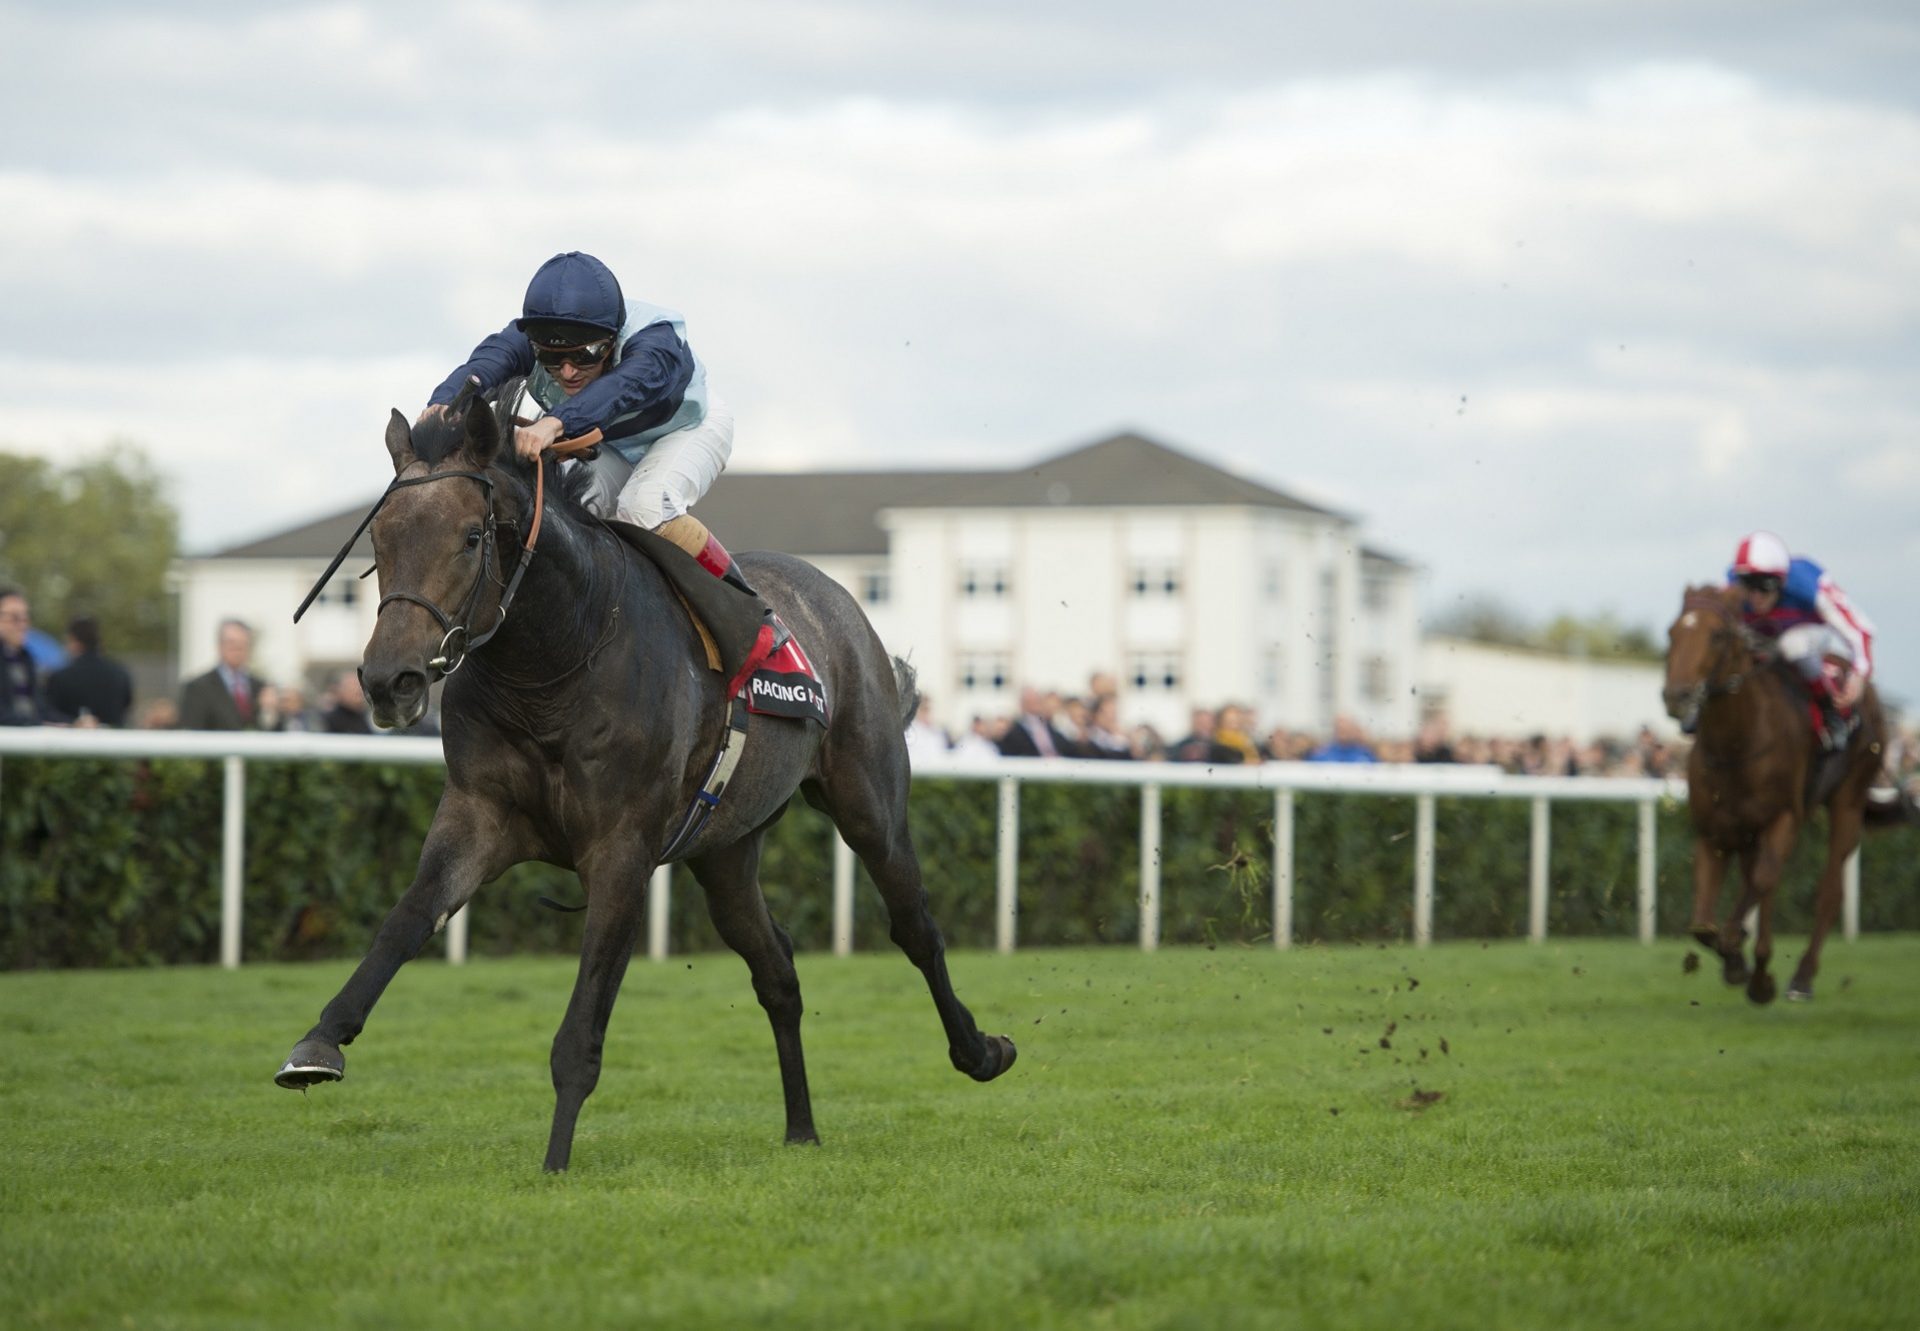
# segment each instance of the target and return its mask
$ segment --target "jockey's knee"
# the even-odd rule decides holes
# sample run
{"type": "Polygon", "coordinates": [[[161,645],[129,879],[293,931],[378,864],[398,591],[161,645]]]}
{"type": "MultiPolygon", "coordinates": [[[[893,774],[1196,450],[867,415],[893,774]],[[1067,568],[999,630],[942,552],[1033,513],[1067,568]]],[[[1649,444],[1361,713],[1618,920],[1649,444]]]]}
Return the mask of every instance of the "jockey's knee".
{"type": "Polygon", "coordinates": [[[663,485],[640,485],[629,487],[618,495],[618,518],[653,532],[684,514],[686,509],[672,489],[663,485]]]}

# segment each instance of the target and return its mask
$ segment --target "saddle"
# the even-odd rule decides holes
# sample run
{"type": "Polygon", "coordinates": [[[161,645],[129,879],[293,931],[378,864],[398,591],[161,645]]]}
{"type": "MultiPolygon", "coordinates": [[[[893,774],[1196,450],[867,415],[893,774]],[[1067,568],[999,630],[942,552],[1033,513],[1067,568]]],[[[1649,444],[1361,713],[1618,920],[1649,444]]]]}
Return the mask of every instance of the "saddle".
{"type": "Polygon", "coordinates": [[[751,665],[762,626],[763,603],[755,596],[711,574],[695,558],[670,541],[642,527],[624,521],[603,519],[607,527],[660,570],[689,613],[706,651],[708,666],[735,681],[749,711],[827,723],[826,697],[816,673],[796,641],[789,640],[742,678],[742,672],[751,665]]]}

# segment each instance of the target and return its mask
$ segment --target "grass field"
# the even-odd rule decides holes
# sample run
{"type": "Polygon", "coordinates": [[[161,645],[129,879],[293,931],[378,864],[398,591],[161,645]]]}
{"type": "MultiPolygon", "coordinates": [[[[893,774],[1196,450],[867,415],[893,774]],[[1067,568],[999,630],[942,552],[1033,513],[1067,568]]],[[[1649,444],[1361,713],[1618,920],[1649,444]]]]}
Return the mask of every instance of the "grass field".
{"type": "Polygon", "coordinates": [[[954,957],[955,982],[986,1028],[1015,1036],[1021,1061],[1001,1082],[978,1087],[952,1071],[919,977],[898,955],[800,958],[819,1149],[784,1148],[772,1041],[740,963],[729,955],[634,963],[613,1023],[604,1078],[583,1117],[570,1175],[539,1173],[551,1100],[545,1056],[573,977],[565,960],[422,962],[403,972],[348,1059],[347,1081],[302,1096],[273,1087],[270,1074],[348,971],[344,965],[0,975],[0,1326],[724,1326],[1913,1327],[1920,1310],[1920,937],[1833,945],[1817,1004],[1754,1009],[1710,968],[1683,974],[1683,945],[1612,942],[1139,953],[1121,948],[954,957]]]}

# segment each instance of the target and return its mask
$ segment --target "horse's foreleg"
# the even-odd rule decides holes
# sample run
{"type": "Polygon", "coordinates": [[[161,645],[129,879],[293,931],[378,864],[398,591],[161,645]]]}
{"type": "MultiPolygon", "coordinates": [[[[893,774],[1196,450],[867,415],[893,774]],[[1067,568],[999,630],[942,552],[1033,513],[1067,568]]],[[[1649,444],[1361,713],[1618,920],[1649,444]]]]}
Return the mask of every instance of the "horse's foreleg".
{"type": "Polygon", "coordinates": [[[506,867],[502,827],[506,816],[494,806],[449,790],[442,800],[426,838],[414,880],[384,920],[368,952],[340,992],[325,1006],[318,1022],[295,1047],[274,1080],[283,1087],[298,1089],[343,1077],[345,1060],[339,1048],[354,1041],[390,980],[480,887],[506,867]]]}
{"type": "Polygon", "coordinates": [[[651,864],[626,861],[618,865],[583,865],[581,876],[588,898],[579,971],[569,1004],[551,1049],[551,1071],[557,1100],[544,1166],[549,1173],[567,1170],[579,1112],[598,1082],[605,1034],[617,994],[643,923],[651,864]]]}
{"type": "Polygon", "coordinates": [[[768,1016],[775,1040],[785,1105],[787,1144],[818,1144],[813,1120],[800,1031],[803,1006],[789,938],[770,915],[757,877],[762,835],[758,831],[743,840],[692,860],[691,866],[706,895],[709,914],[720,936],[748,965],[757,997],[768,1016]]]}
{"type": "Polygon", "coordinates": [[[1859,844],[1864,823],[1863,810],[1856,806],[1841,808],[1837,799],[1830,809],[1830,834],[1827,859],[1818,886],[1812,932],[1807,949],[1797,966],[1787,991],[1788,1000],[1809,1001],[1813,998],[1813,981],[1818,972],[1820,955],[1826,937],[1842,905],[1844,865],[1859,844]]]}
{"type": "Polygon", "coordinates": [[[1695,902],[1690,933],[1702,946],[1718,952],[1720,947],[1719,933],[1715,921],[1715,911],[1728,866],[1727,855],[1704,836],[1694,837],[1692,862],[1695,892],[1695,902]]]}
{"type": "Polygon", "coordinates": [[[1753,973],[1747,984],[1748,998],[1758,1004],[1770,1003],[1776,997],[1776,984],[1769,970],[1772,951],[1772,915],[1786,863],[1798,831],[1797,819],[1791,813],[1782,815],[1762,833],[1753,867],[1751,891],[1758,901],[1758,926],[1755,940],[1753,973]]]}

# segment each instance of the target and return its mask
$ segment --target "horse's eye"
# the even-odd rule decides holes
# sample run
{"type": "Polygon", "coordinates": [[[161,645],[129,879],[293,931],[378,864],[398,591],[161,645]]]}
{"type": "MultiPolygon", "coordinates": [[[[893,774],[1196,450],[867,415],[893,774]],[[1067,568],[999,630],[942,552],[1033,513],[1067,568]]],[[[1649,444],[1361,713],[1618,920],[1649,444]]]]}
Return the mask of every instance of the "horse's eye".
{"type": "Polygon", "coordinates": [[[465,544],[466,548],[470,550],[477,548],[481,544],[482,534],[479,528],[469,529],[466,537],[465,544]]]}

